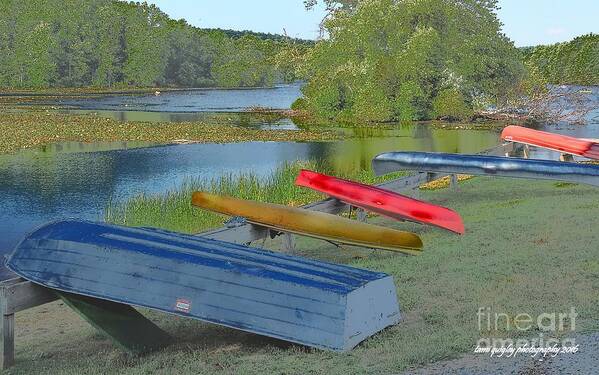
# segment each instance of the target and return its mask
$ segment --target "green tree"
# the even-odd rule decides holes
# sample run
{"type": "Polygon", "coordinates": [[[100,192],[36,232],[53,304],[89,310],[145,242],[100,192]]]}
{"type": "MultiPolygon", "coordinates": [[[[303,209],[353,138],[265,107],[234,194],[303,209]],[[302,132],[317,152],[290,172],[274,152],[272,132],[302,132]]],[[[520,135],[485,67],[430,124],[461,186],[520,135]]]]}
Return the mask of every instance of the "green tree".
{"type": "Polygon", "coordinates": [[[470,117],[472,114],[472,109],[467,104],[461,92],[453,88],[440,91],[433,101],[433,112],[435,118],[443,118],[451,120],[463,120],[470,117]]]}
{"type": "Polygon", "coordinates": [[[586,35],[580,36],[569,42],[555,44],[548,46],[543,46],[531,47],[523,49],[523,53],[525,57],[525,61],[536,69],[549,83],[558,84],[599,85],[599,35],[591,33],[586,35]]]}
{"type": "Polygon", "coordinates": [[[79,0],[66,0],[64,1],[55,1],[54,8],[61,13],[69,16],[61,16],[57,14],[51,15],[50,18],[56,27],[56,31],[54,37],[57,43],[55,48],[48,48],[58,68],[58,78],[56,84],[59,86],[81,86],[90,84],[92,75],[90,67],[90,61],[95,52],[93,48],[92,38],[94,33],[90,24],[89,20],[93,19],[94,12],[94,8],[96,1],[91,1],[82,5],[79,0]]]}
{"type": "Polygon", "coordinates": [[[276,82],[296,80],[299,63],[311,43],[271,34],[195,28],[183,20],[173,21],[157,7],[146,3],[111,0],[0,0],[0,87],[20,87],[145,86],[165,85],[185,87],[192,86],[250,86],[271,85],[276,82]],[[286,61],[286,56],[293,56],[293,61],[286,61]],[[294,50],[287,47],[292,43],[294,50]]]}
{"type": "Polygon", "coordinates": [[[121,81],[123,77],[123,68],[125,57],[124,53],[125,47],[124,35],[125,31],[125,19],[118,9],[111,4],[103,4],[97,8],[96,34],[97,33],[94,43],[94,57],[92,63],[92,84],[95,86],[112,86],[121,81]]]}
{"type": "Polygon", "coordinates": [[[238,39],[234,40],[223,38],[219,41],[217,48],[216,56],[212,71],[216,84],[220,86],[230,87],[245,86],[265,86],[272,85],[275,79],[275,71],[268,52],[268,43],[252,36],[246,35],[238,39]]]}
{"type": "Polygon", "coordinates": [[[27,52],[28,57],[24,72],[30,84],[35,87],[48,87],[50,83],[55,77],[55,65],[51,58],[49,47],[54,43],[50,30],[50,25],[44,22],[40,22],[31,31],[25,41],[26,44],[29,48],[27,52]]]}
{"type": "MultiPolygon", "coordinates": [[[[501,26],[495,14],[496,0],[431,0],[409,1],[381,0],[362,0],[358,1],[325,1],[332,14],[324,23],[329,38],[320,41],[308,55],[306,72],[310,78],[303,91],[304,95],[301,107],[320,116],[345,120],[365,121],[424,119],[433,117],[433,100],[444,90],[459,92],[466,107],[483,97],[495,103],[506,101],[525,72],[519,53],[512,43],[500,31],[501,26]]],[[[307,5],[312,7],[316,1],[309,1],[307,5]]]]}
{"type": "Polygon", "coordinates": [[[209,37],[199,30],[189,27],[185,21],[170,21],[168,62],[166,68],[165,77],[166,83],[170,85],[183,86],[212,86],[214,83],[210,76],[211,72],[211,66],[214,58],[213,52],[210,48],[210,42],[209,37]]]}
{"type": "Polygon", "coordinates": [[[51,5],[48,0],[40,3],[42,10],[32,8],[21,2],[12,2],[9,12],[6,16],[14,19],[8,21],[13,33],[9,37],[9,55],[12,61],[8,62],[9,86],[16,87],[25,87],[29,86],[40,87],[47,87],[56,75],[56,66],[50,55],[50,51],[55,45],[47,13],[43,13],[43,9],[51,5]]]}
{"type": "Polygon", "coordinates": [[[8,17],[13,7],[12,1],[0,1],[0,85],[5,87],[11,85],[11,77],[14,71],[16,70],[14,66],[15,60],[13,43],[14,45],[14,32],[15,26],[14,17],[8,17]]]}
{"type": "Polygon", "coordinates": [[[167,59],[167,47],[166,43],[167,37],[166,30],[163,24],[167,22],[167,16],[159,10],[156,6],[143,3],[141,5],[130,3],[126,9],[125,44],[127,52],[127,57],[123,70],[125,83],[130,85],[151,86],[160,82],[166,67],[167,59]]]}

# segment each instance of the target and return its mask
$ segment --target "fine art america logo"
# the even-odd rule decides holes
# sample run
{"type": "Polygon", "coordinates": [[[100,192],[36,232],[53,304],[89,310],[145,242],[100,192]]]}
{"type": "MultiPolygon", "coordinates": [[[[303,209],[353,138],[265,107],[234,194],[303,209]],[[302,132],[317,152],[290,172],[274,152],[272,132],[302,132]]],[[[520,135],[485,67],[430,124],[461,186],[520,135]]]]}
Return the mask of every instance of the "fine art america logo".
{"type": "Polygon", "coordinates": [[[573,306],[568,313],[543,313],[535,316],[526,313],[510,314],[495,312],[489,307],[482,307],[477,311],[478,328],[481,335],[474,352],[480,354],[487,354],[493,357],[512,357],[523,354],[535,357],[554,357],[560,354],[579,352],[574,338],[555,338],[558,336],[562,337],[575,332],[577,314],[573,306]],[[522,332],[530,332],[526,339],[517,339],[484,337],[494,332],[517,332],[519,337],[522,332]],[[540,332],[537,336],[532,337],[535,330],[540,332]]]}

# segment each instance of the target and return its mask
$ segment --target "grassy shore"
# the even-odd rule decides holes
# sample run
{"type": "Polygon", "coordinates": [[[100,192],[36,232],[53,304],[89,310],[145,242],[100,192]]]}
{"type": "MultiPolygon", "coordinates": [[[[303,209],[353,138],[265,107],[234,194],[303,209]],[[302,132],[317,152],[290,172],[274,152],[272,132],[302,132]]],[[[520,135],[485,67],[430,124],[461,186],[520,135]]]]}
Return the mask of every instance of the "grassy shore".
{"type": "Polygon", "coordinates": [[[0,107],[0,127],[2,134],[0,141],[0,153],[11,153],[23,148],[34,147],[64,141],[93,142],[114,141],[142,141],[169,144],[183,141],[209,143],[217,143],[250,141],[317,141],[338,139],[338,135],[331,131],[323,130],[314,131],[304,130],[295,131],[283,130],[264,130],[241,127],[232,125],[201,122],[166,123],[158,122],[123,122],[91,115],[80,115],[60,114],[55,111],[35,110],[16,112],[0,107]]]}
{"type": "MultiPolygon", "coordinates": [[[[16,342],[17,364],[10,374],[50,373],[57,374],[106,373],[137,374],[153,373],[208,374],[389,374],[471,352],[479,337],[508,337],[539,336],[539,330],[519,332],[514,330],[478,331],[477,312],[480,307],[491,307],[492,311],[511,315],[569,312],[571,306],[577,310],[576,333],[599,331],[599,254],[596,218],[599,207],[599,190],[590,187],[524,180],[496,179],[478,177],[461,182],[459,194],[447,189],[421,191],[421,198],[456,209],[464,218],[468,234],[459,236],[438,229],[376,217],[369,219],[373,223],[418,232],[426,245],[422,256],[408,257],[362,249],[340,249],[326,242],[298,237],[298,250],[300,255],[386,272],[394,276],[403,316],[402,322],[367,340],[349,353],[339,354],[309,349],[242,332],[153,312],[143,311],[176,338],[176,343],[162,351],[139,358],[127,357],[62,304],[55,302],[16,315],[16,342]]],[[[286,201],[290,195],[269,191],[269,200],[286,201]]],[[[266,240],[266,248],[280,249],[279,239],[266,240]]],[[[164,214],[181,206],[168,205],[157,211],[164,214]]],[[[158,218],[151,222],[160,225],[158,218]]],[[[168,217],[163,223],[170,226],[168,217]]]]}
{"type": "MultiPolygon", "coordinates": [[[[124,202],[112,202],[105,211],[105,220],[117,224],[131,226],[159,227],[170,230],[187,233],[197,233],[204,230],[222,225],[223,221],[223,216],[195,208],[191,204],[190,198],[193,191],[204,191],[258,201],[297,206],[325,198],[325,196],[312,190],[296,186],[294,182],[299,172],[302,168],[318,171],[322,173],[332,173],[331,169],[322,162],[314,161],[298,162],[282,164],[269,178],[261,178],[253,173],[235,174],[224,175],[216,179],[209,180],[195,179],[186,181],[183,185],[164,194],[150,196],[140,195],[124,202]]],[[[376,178],[372,172],[363,170],[341,174],[337,173],[337,176],[366,182],[372,184],[400,177],[399,173],[391,174],[376,178]]]]}

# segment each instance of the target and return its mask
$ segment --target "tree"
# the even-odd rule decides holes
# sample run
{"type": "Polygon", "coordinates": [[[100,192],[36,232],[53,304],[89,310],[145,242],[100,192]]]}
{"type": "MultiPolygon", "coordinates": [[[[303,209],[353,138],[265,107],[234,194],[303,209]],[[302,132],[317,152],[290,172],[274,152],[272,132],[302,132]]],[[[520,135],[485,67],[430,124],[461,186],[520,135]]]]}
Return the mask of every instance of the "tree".
{"type": "Polygon", "coordinates": [[[95,86],[112,86],[122,81],[124,75],[123,68],[126,56],[124,52],[126,48],[124,35],[125,31],[125,17],[111,4],[102,4],[97,10],[97,18],[95,30],[97,34],[94,43],[94,56],[92,64],[92,84],[95,86]]]}
{"type": "Polygon", "coordinates": [[[191,28],[184,20],[179,21],[172,21],[168,24],[170,28],[168,46],[169,44],[168,60],[165,75],[166,84],[180,86],[212,86],[214,82],[211,77],[211,67],[214,59],[213,52],[210,48],[210,42],[209,37],[199,30],[191,28]]]}
{"type": "Polygon", "coordinates": [[[156,84],[160,81],[165,70],[167,61],[166,30],[164,26],[168,17],[153,5],[130,3],[124,8],[125,16],[125,45],[127,52],[127,57],[123,69],[125,83],[131,85],[151,86],[156,84]]]}
{"type": "Polygon", "coordinates": [[[44,22],[40,22],[32,30],[24,41],[28,47],[27,54],[27,61],[24,73],[31,85],[38,87],[48,87],[50,83],[55,77],[55,70],[56,66],[53,62],[49,50],[53,47],[47,48],[53,44],[53,40],[50,30],[50,25],[44,22]]]}
{"type": "MultiPolygon", "coordinates": [[[[426,119],[434,115],[432,104],[441,91],[459,92],[468,106],[483,96],[493,102],[505,101],[525,72],[518,52],[513,45],[500,31],[500,24],[495,14],[496,2],[481,0],[431,0],[409,1],[383,0],[362,0],[345,2],[327,1],[327,6],[334,11],[324,24],[329,37],[320,41],[308,55],[307,71],[310,78],[303,91],[305,97],[302,106],[307,110],[320,116],[357,121],[373,120],[426,119]]],[[[307,2],[308,7],[316,2],[307,2]]]]}
{"type": "Polygon", "coordinates": [[[250,86],[265,86],[272,85],[275,79],[275,75],[274,66],[269,55],[269,43],[252,36],[246,35],[238,39],[234,40],[226,38],[222,38],[217,46],[216,58],[213,67],[213,76],[217,84],[227,87],[250,86]]]}
{"type": "Polygon", "coordinates": [[[556,44],[548,46],[540,46],[527,48],[522,51],[525,57],[525,61],[535,67],[549,83],[558,84],[599,85],[599,35],[591,33],[576,38],[569,42],[556,44]]]}
{"type": "Polygon", "coordinates": [[[13,7],[12,1],[0,1],[0,86],[10,86],[12,81],[11,77],[16,69],[15,65],[14,46],[15,17],[8,17],[13,7]]]}
{"type": "MultiPolygon", "coordinates": [[[[247,86],[270,85],[277,81],[295,79],[295,65],[283,62],[285,49],[288,44],[285,36],[260,33],[195,28],[183,20],[172,20],[157,7],[146,3],[105,0],[30,0],[26,1],[2,0],[0,4],[0,87],[24,87],[139,86],[167,85],[184,87],[195,86],[247,86]]],[[[297,62],[310,43],[293,39],[297,62]]]]}

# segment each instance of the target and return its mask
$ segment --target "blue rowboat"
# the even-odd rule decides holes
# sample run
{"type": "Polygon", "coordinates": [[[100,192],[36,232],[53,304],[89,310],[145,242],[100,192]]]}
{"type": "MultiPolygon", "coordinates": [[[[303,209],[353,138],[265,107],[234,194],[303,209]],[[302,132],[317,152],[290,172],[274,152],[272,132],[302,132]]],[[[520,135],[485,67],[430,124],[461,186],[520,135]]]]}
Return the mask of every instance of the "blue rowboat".
{"type": "Polygon", "coordinates": [[[20,243],[7,261],[7,266],[17,274],[40,285],[60,291],[123,304],[149,308],[186,317],[193,318],[309,346],[338,351],[349,350],[366,338],[388,326],[397,323],[400,317],[393,278],[386,274],[256,249],[236,244],[154,229],[125,227],[75,220],[68,220],[48,224],[31,233],[20,243]]]}
{"type": "Polygon", "coordinates": [[[468,155],[441,153],[411,152],[390,152],[381,154],[375,157],[372,162],[373,169],[377,175],[385,174],[402,170],[412,170],[442,173],[452,173],[538,179],[555,180],[599,186],[599,165],[541,160],[478,155],[468,155]]]}

